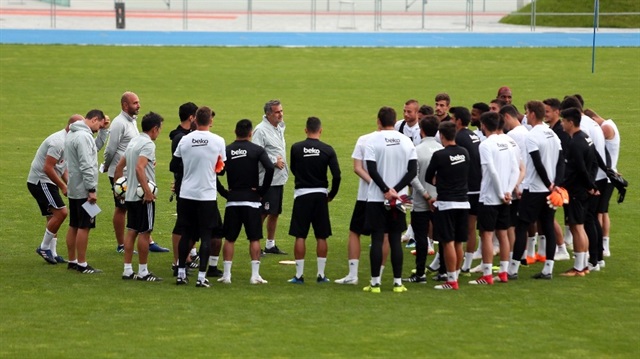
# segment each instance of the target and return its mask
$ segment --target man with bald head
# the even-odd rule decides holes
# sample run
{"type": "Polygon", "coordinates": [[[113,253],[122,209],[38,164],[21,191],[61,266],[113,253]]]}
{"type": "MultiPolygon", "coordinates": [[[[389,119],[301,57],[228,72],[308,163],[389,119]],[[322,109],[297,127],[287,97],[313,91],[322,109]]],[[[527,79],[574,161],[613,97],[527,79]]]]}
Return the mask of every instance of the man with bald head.
{"type": "Polygon", "coordinates": [[[501,100],[505,102],[507,104],[511,104],[512,102],[512,92],[510,88],[506,86],[502,86],[504,87],[499,88],[496,98],[501,100]]]}
{"type": "MultiPolygon", "coordinates": [[[[140,101],[138,96],[134,92],[126,91],[121,98],[121,112],[113,121],[111,127],[109,140],[104,155],[103,171],[108,173],[112,187],[115,180],[114,175],[117,164],[124,153],[130,141],[139,134],[136,121],[140,106],[140,101]]],[[[125,226],[126,206],[123,200],[114,195],[115,208],[113,218],[113,225],[117,243],[117,251],[124,254],[124,240],[125,226]]],[[[161,247],[152,241],[150,246],[150,250],[156,252],[168,252],[169,250],[161,247]]]]}
{"type": "MultiPolygon", "coordinates": [[[[76,114],[70,117],[66,127],[48,136],[40,145],[32,162],[27,181],[28,189],[37,202],[42,214],[46,219],[46,226],[42,242],[35,252],[50,264],[63,263],[67,262],[57,254],[57,232],[69,213],[59,192],[61,192],[66,198],[68,174],[66,162],[64,156],[64,143],[71,124],[85,119],[82,115],[76,114]]],[[[109,132],[105,129],[99,131],[98,137],[95,141],[97,147],[102,147],[109,132]]],[[[107,117],[105,128],[110,124],[107,117]]]]}

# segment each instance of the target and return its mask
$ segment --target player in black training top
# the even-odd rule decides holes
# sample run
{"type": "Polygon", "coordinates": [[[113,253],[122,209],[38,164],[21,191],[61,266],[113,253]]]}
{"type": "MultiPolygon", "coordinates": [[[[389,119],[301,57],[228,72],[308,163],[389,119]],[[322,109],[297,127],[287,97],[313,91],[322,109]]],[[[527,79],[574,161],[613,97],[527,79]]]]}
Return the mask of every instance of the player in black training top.
{"type": "Polygon", "coordinates": [[[468,128],[471,119],[471,115],[468,109],[464,107],[453,107],[450,109],[451,121],[456,124],[456,134],[455,141],[457,145],[464,148],[468,151],[469,155],[468,196],[468,200],[470,205],[466,249],[463,264],[461,268],[462,273],[469,274],[474,252],[476,251],[477,244],[476,229],[482,174],[479,147],[481,140],[479,136],[468,128]]]}
{"type": "Polygon", "coordinates": [[[564,205],[565,221],[569,226],[574,239],[574,252],[575,256],[574,267],[561,274],[561,276],[584,276],[587,266],[588,251],[592,241],[588,240],[587,231],[595,232],[595,224],[587,220],[588,214],[588,205],[590,196],[599,194],[595,180],[598,168],[594,143],[585,132],[581,131],[580,126],[582,114],[578,108],[569,108],[562,111],[562,127],[572,137],[568,143],[565,156],[566,164],[564,178],[561,185],[569,192],[569,203],[564,205]]]}
{"type": "Polygon", "coordinates": [[[440,241],[440,245],[444,247],[443,256],[445,262],[447,274],[447,282],[442,285],[436,285],[435,289],[458,290],[458,275],[457,271],[462,261],[462,243],[467,240],[467,234],[469,207],[468,196],[468,179],[470,163],[468,151],[455,143],[455,124],[451,121],[439,123],[439,132],[442,144],[445,148],[434,153],[425,175],[425,182],[435,184],[437,191],[437,198],[435,204],[434,234],[440,241]]]}
{"type": "Polygon", "coordinates": [[[295,180],[294,202],[290,225],[289,234],[295,237],[294,252],[296,264],[296,275],[289,282],[295,284],[300,284],[304,283],[303,273],[304,269],[304,259],[306,250],[305,241],[312,223],[317,243],[317,265],[318,269],[317,278],[318,283],[329,282],[324,273],[327,251],[326,239],[332,234],[328,208],[328,204],[336,195],[340,185],[341,175],[338,160],[334,149],[329,145],[319,140],[322,132],[321,121],[316,117],[308,117],[305,130],[308,139],[292,145],[290,153],[290,167],[295,180]],[[332,178],[331,191],[328,190],[327,168],[331,171],[332,178]]]}
{"type": "Polygon", "coordinates": [[[226,240],[223,247],[223,276],[217,280],[227,284],[231,283],[231,269],[234,252],[234,245],[243,225],[249,242],[249,250],[251,259],[252,273],[250,280],[250,284],[264,284],[268,283],[259,275],[260,259],[260,245],[259,240],[263,238],[260,205],[261,207],[261,198],[273,182],[274,166],[264,148],[251,142],[252,124],[249,119],[242,119],[235,125],[236,140],[226,147],[226,156],[225,169],[221,173],[227,176],[228,190],[218,183],[218,192],[227,199],[223,228],[224,236],[226,240]],[[263,166],[265,170],[263,185],[259,187],[259,163],[263,166]]]}

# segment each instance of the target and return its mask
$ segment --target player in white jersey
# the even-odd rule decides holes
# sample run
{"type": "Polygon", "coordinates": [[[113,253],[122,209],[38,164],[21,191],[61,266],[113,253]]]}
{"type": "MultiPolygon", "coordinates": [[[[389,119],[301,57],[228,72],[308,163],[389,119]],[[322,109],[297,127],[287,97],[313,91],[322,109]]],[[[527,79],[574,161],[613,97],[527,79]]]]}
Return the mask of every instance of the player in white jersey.
{"type": "MultiPolygon", "coordinates": [[[[553,223],[555,210],[548,207],[546,198],[555,188],[555,184],[563,178],[564,163],[560,141],[557,136],[548,126],[543,123],[545,112],[544,104],[539,101],[529,101],[526,106],[529,123],[533,126],[526,140],[527,157],[525,178],[523,182],[524,189],[518,211],[518,224],[516,228],[516,240],[513,255],[509,269],[509,279],[516,278],[520,264],[520,259],[523,254],[526,244],[527,229],[530,223],[539,221],[543,233],[550,243],[555,243],[555,233],[553,223]]],[[[541,273],[534,275],[533,279],[552,279],[555,250],[555,246],[547,246],[545,263],[541,273]]]]}
{"type": "Polygon", "coordinates": [[[65,259],[57,254],[56,246],[57,240],[56,235],[60,227],[66,218],[68,213],[64,202],[60,194],[67,195],[67,186],[68,174],[64,157],[64,142],[71,124],[85,118],[77,114],[70,117],[65,128],[50,135],[41,143],[31,164],[27,180],[27,187],[38,204],[42,215],[46,220],[45,232],[40,246],[36,249],[36,253],[42,257],[49,264],[65,263],[65,259]]]}
{"type": "Polygon", "coordinates": [[[382,260],[382,249],[385,233],[388,233],[392,260],[394,283],[394,292],[403,292],[407,290],[402,284],[402,249],[400,239],[401,234],[406,228],[406,219],[401,204],[398,192],[407,186],[417,173],[417,159],[415,147],[409,138],[395,130],[396,114],[392,108],[382,107],[378,113],[378,127],[380,131],[372,134],[367,143],[365,158],[370,176],[372,180],[369,185],[367,194],[366,225],[371,231],[372,243],[370,255],[371,271],[371,283],[363,290],[375,293],[380,293],[380,264],[382,260]]]}
{"type": "MultiPolygon", "coordinates": [[[[606,120],[592,110],[587,109],[584,113],[598,123],[602,129],[605,140],[605,146],[610,160],[607,167],[618,173],[617,165],[619,156],[621,137],[618,129],[614,121],[610,119],[606,120]]],[[[603,237],[603,257],[607,257],[611,256],[609,243],[610,221],[608,210],[610,200],[613,193],[614,185],[608,182],[603,193],[601,190],[601,196],[598,207],[598,219],[602,227],[603,237]]],[[[604,266],[604,260],[598,263],[604,266]]]]}
{"type": "Polygon", "coordinates": [[[141,122],[142,133],[131,140],[128,146],[116,167],[114,177],[119,178],[126,174],[128,189],[125,194],[125,202],[127,209],[127,230],[124,241],[125,250],[124,255],[124,271],[121,279],[155,282],[163,280],[148,270],[148,258],[151,235],[155,220],[155,201],[156,197],[149,186],[149,182],[156,183],[155,174],[156,158],[154,142],[157,138],[161,130],[163,119],[158,113],[150,112],[144,116],[141,122]],[[133,271],[132,260],[136,238],[138,239],[138,248],[139,270],[137,274],[133,271]],[[139,197],[137,191],[140,186],[143,191],[143,198],[139,197]]]}
{"type": "MultiPolygon", "coordinates": [[[[186,259],[189,254],[191,246],[190,241],[201,241],[200,250],[200,258],[208,258],[210,253],[211,241],[214,229],[219,225],[218,220],[220,216],[217,205],[217,177],[216,173],[222,171],[222,165],[226,158],[225,143],[223,138],[209,131],[213,121],[214,112],[206,106],[199,108],[196,114],[197,129],[182,138],[174,154],[174,155],[183,159],[183,177],[178,210],[183,232],[179,245],[179,256],[178,275],[175,283],[179,285],[188,283],[186,276],[186,259]]],[[[207,261],[201,259],[196,287],[210,287],[209,281],[206,277],[207,261]]]]}
{"type": "Polygon", "coordinates": [[[482,131],[487,138],[479,145],[480,160],[482,168],[482,176],[479,201],[480,205],[478,213],[478,226],[480,230],[483,261],[482,266],[482,276],[468,283],[472,284],[493,285],[492,266],[494,249],[493,248],[493,234],[497,236],[500,248],[500,268],[497,279],[505,284],[508,280],[507,273],[509,261],[509,242],[506,230],[510,227],[509,212],[509,205],[519,177],[519,165],[518,154],[512,148],[517,148],[517,144],[513,147],[509,137],[499,133],[500,114],[493,112],[487,112],[481,116],[482,131]]]}

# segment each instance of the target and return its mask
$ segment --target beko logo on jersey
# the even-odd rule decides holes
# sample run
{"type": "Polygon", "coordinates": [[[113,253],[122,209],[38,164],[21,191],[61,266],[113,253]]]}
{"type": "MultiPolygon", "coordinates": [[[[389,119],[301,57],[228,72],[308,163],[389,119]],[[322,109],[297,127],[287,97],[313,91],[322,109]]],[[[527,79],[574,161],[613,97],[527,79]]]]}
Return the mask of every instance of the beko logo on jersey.
{"type": "Polygon", "coordinates": [[[313,148],[309,148],[303,147],[303,148],[304,157],[315,156],[319,156],[320,154],[320,150],[312,147],[313,148]]]}
{"type": "Polygon", "coordinates": [[[192,147],[202,146],[206,146],[208,144],[208,140],[206,139],[198,139],[192,138],[192,147]]]}
{"type": "Polygon", "coordinates": [[[242,157],[246,157],[247,155],[247,150],[241,149],[237,149],[239,150],[232,150],[230,151],[231,157],[231,159],[241,158],[242,157]]]}
{"type": "Polygon", "coordinates": [[[480,142],[480,138],[475,134],[470,134],[469,136],[473,144],[474,143],[480,142]]]}
{"type": "Polygon", "coordinates": [[[500,151],[507,150],[509,149],[509,145],[505,143],[497,143],[497,146],[500,151]]]}
{"type": "Polygon", "coordinates": [[[466,158],[465,155],[459,154],[458,155],[452,156],[450,154],[450,160],[452,165],[453,165],[465,162],[466,158]]]}
{"type": "Polygon", "coordinates": [[[387,143],[387,146],[399,145],[401,141],[400,139],[396,138],[385,138],[385,142],[387,143]]]}
{"type": "Polygon", "coordinates": [[[591,138],[590,137],[586,137],[585,140],[590,148],[590,146],[593,146],[593,142],[591,138]]]}

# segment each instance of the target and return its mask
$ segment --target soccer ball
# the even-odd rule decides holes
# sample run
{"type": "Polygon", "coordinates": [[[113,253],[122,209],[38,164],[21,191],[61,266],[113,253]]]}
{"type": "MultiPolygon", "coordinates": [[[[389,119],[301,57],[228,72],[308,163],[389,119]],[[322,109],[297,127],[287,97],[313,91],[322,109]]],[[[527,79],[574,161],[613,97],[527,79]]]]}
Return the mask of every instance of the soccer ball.
{"type": "Polygon", "coordinates": [[[114,182],[113,187],[113,191],[116,196],[118,196],[123,197],[126,192],[127,188],[127,178],[124,176],[119,178],[114,182]]]}
{"type": "MultiPolygon", "coordinates": [[[[148,181],[148,185],[150,189],[154,195],[157,195],[158,190],[157,186],[154,182],[150,181],[148,181]]],[[[144,192],[141,186],[139,184],[136,191],[136,193],[139,198],[143,198],[144,196],[144,192]]]]}

